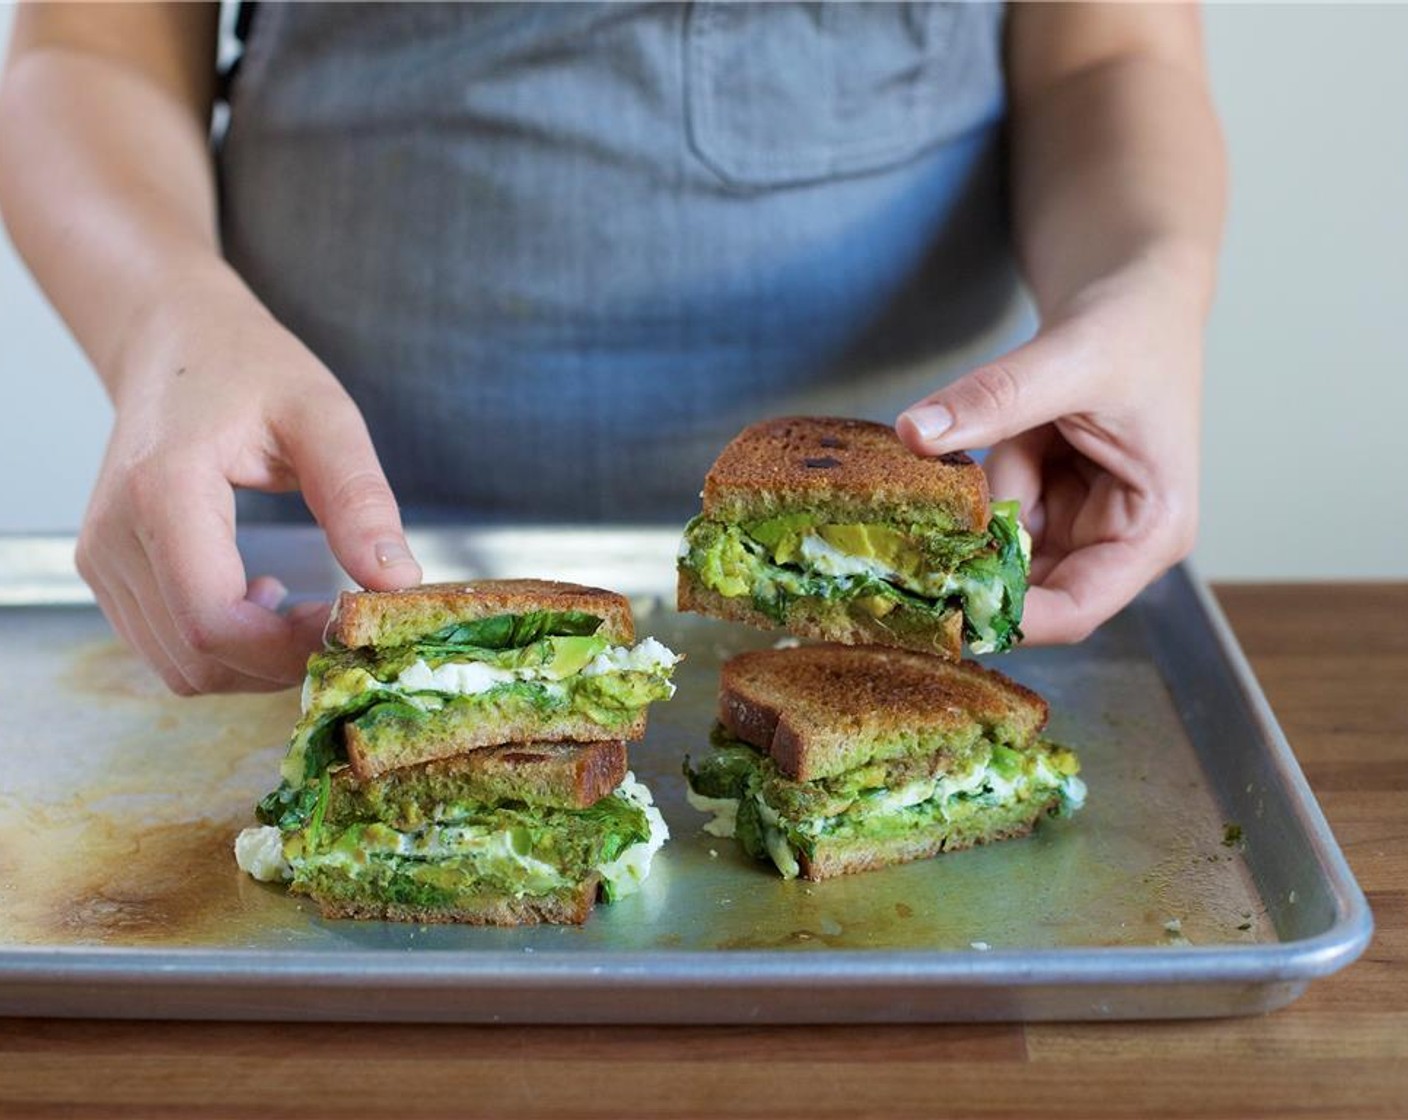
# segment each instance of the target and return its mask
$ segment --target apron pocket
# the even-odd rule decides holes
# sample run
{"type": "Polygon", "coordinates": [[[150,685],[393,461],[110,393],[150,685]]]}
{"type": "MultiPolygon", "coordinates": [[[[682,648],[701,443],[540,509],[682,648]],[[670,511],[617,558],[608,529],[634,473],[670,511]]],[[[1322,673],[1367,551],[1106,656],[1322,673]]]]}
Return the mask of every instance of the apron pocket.
{"type": "Polygon", "coordinates": [[[729,185],[747,188],[772,187],[867,173],[902,163],[976,124],[974,107],[973,85],[990,86],[1002,13],[991,6],[947,3],[696,3],[691,6],[685,29],[685,80],[690,145],[697,157],[729,185]]]}

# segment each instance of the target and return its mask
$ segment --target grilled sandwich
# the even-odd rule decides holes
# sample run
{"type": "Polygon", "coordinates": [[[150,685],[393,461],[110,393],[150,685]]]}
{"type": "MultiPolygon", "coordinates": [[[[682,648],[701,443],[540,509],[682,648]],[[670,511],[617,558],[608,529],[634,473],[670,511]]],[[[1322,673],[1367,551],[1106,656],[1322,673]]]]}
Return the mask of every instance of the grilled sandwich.
{"type": "Polygon", "coordinates": [[[817,880],[886,866],[1028,833],[1042,816],[1073,812],[1086,798],[1075,753],[1041,738],[1048,707],[1036,693],[973,662],[953,662],[909,651],[828,644],[743,653],[723,667],[714,749],[697,767],[685,762],[691,805],[715,816],[705,827],[716,835],[733,835],[752,856],[771,860],[783,876],[817,880]]]}
{"type": "Polygon", "coordinates": [[[293,800],[261,804],[263,827],[246,830],[237,841],[237,860],[256,878],[288,882],[292,891],[316,899],[325,917],[507,925],[585,922],[599,893],[609,902],[635,891],[669,832],[647,789],[628,772],[625,743],[588,744],[529,743],[479,749],[460,756],[393,770],[361,784],[347,765],[334,766],[293,800]]]}
{"type": "Polygon", "coordinates": [[[668,832],[648,790],[627,771],[627,741],[644,733],[646,705],[672,695],[675,654],[651,638],[636,644],[628,603],[614,592],[537,580],[500,580],[341,596],[328,626],[326,649],[310,658],[300,718],[283,763],[281,784],[256,806],[260,826],[245,830],[236,842],[237,862],[256,878],[287,881],[292,891],[314,897],[326,916],[508,924],[584,921],[599,892],[609,901],[635,890],[668,832]]]}
{"type": "Polygon", "coordinates": [[[674,654],[651,637],[637,644],[628,601],[614,592],[548,581],[519,579],[429,585],[398,593],[343,592],[327,627],[328,648],[310,659],[304,691],[304,710],[282,768],[283,780],[294,787],[323,770],[330,761],[345,759],[359,779],[368,780],[390,769],[507,742],[634,740],[643,736],[648,703],[671,697],[674,654]]]}
{"type": "Polygon", "coordinates": [[[991,503],[983,469],[964,453],[926,460],[907,450],[890,427],[863,420],[785,417],[748,427],[727,446],[705,478],[701,513],[686,526],[678,566],[678,601],[681,609],[846,644],[881,644],[959,659],[965,637],[973,653],[1002,652],[1018,641],[1031,549],[1012,502],[991,503]]]}

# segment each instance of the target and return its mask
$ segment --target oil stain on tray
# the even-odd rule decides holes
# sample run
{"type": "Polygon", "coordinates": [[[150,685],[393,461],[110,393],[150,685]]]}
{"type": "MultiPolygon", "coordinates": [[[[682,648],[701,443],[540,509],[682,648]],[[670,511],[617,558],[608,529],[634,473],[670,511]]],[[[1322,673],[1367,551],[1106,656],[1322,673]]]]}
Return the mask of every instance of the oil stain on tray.
{"type": "Polygon", "coordinates": [[[0,791],[0,941],[12,944],[165,946],[239,944],[246,936],[266,944],[269,921],[289,904],[281,891],[256,884],[238,871],[232,855],[232,838],[251,821],[252,804],[268,787],[298,708],[296,694],[183,699],[170,694],[154,674],[116,642],[86,641],[48,661],[54,672],[41,686],[21,694],[19,720],[9,723],[0,742],[5,779],[0,791]]]}

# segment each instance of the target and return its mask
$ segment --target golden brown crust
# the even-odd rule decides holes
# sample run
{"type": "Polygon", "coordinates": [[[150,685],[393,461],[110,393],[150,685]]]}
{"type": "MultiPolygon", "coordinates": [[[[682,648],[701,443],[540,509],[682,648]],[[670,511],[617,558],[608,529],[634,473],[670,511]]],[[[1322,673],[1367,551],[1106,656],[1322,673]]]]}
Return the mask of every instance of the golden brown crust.
{"type": "Polygon", "coordinates": [[[321,898],[313,894],[325,919],[353,919],[429,923],[457,923],[477,925],[516,926],[539,924],[583,924],[592,913],[601,878],[594,875],[577,887],[559,891],[547,896],[474,898],[457,907],[440,909],[369,900],[348,900],[321,898]]]}
{"type": "Polygon", "coordinates": [[[603,618],[600,634],[618,645],[634,642],[634,627],[628,600],[617,592],[570,583],[537,579],[498,579],[424,585],[400,591],[383,592],[353,591],[340,593],[326,629],[326,640],[351,648],[381,644],[388,634],[400,641],[460,622],[503,614],[516,614],[539,610],[583,611],[603,618]]]}
{"type": "Polygon", "coordinates": [[[444,718],[426,722],[413,736],[386,735],[375,745],[369,742],[355,721],[345,724],[343,730],[349,766],[357,782],[365,783],[394,769],[452,757],[476,750],[532,741],[590,743],[601,742],[607,734],[618,740],[634,741],[645,735],[646,713],[643,709],[631,723],[608,728],[580,714],[566,713],[551,715],[529,713],[517,718],[497,718],[487,726],[476,716],[460,721],[444,718]]]}
{"type": "Polygon", "coordinates": [[[891,427],[868,421],[841,418],[785,417],[760,422],[745,429],[726,446],[706,477],[703,490],[703,515],[729,522],[762,518],[789,508],[824,506],[832,517],[868,521],[933,521],[936,508],[949,514],[956,530],[982,532],[989,520],[989,492],[983,469],[963,452],[932,459],[918,456],[905,447],[891,427]]]}
{"type": "Polygon", "coordinates": [[[350,765],[332,771],[334,802],[328,813],[334,815],[341,811],[340,803],[379,799],[396,787],[454,783],[469,791],[483,790],[494,794],[494,800],[516,800],[565,808],[587,808],[617,788],[628,770],[627,745],[619,740],[581,743],[551,742],[527,742],[475,749],[459,755],[395,769],[361,783],[350,765]]]}
{"type": "Polygon", "coordinates": [[[1030,819],[985,833],[959,836],[937,836],[930,834],[909,835],[882,842],[850,843],[820,841],[812,854],[797,853],[803,879],[818,881],[842,875],[879,869],[994,842],[1026,836],[1033,831],[1036,821],[1056,804],[1058,799],[1054,798],[1049,801],[1032,805],[1030,819]]]}
{"type": "Polygon", "coordinates": [[[908,651],[826,644],[791,649],[750,651],[733,657],[722,666],[718,715],[721,723],[737,737],[768,753],[786,777],[803,782],[838,772],[870,744],[942,740],[956,743],[983,731],[1019,745],[1028,741],[1047,723],[1048,707],[1040,696],[999,673],[970,661],[956,663],[908,651]]]}
{"type": "Polygon", "coordinates": [[[934,621],[932,615],[898,607],[883,619],[877,619],[854,600],[849,602],[802,598],[788,604],[782,624],[755,608],[748,596],[726,597],[704,585],[693,571],[681,568],[677,577],[677,609],[746,624],[759,629],[781,629],[796,635],[850,645],[880,645],[932,654],[954,661],[961,659],[963,618],[960,610],[951,609],[934,621]]]}

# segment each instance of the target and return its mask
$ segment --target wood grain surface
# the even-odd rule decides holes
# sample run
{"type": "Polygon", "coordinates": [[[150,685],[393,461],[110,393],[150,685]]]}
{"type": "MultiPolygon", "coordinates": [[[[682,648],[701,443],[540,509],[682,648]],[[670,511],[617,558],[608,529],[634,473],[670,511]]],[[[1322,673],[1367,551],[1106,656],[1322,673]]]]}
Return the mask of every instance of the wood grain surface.
{"type": "Polygon", "coordinates": [[[1281,1011],[1260,1018],[1203,1022],[754,1028],[529,1028],[0,1020],[0,1116],[282,1116],[790,1117],[1029,1116],[1054,1117],[1408,1117],[1408,585],[1222,586],[1217,592],[1375,913],[1377,932],[1364,957],[1281,1011]]]}

